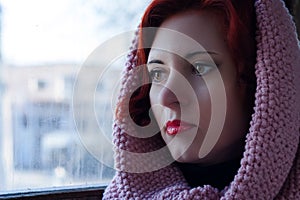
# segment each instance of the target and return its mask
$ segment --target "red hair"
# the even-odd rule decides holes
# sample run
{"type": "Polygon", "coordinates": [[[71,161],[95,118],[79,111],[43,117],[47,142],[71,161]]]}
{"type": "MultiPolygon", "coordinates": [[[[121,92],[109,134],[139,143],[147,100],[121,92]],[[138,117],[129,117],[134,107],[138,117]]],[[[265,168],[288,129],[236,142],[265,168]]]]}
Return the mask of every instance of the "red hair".
{"type": "MultiPolygon", "coordinates": [[[[154,36],[150,37],[145,35],[142,28],[149,27],[158,27],[168,18],[174,15],[185,11],[192,10],[200,11],[203,10],[208,10],[222,16],[224,20],[224,29],[225,37],[229,49],[236,66],[238,78],[239,82],[247,84],[248,88],[247,94],[251,101],[249,107],[251,111],[254,103],[254,95],[256,84],[256,80],[254,72],[255,56],[255,18],[253,1],[247,0],[181,0],[153,0],[151,4],[147,7],[142,19],[138,36],[139,41],[136,53],[138,58],[137,62],[138,66],[145,68],[142,75],[145,83],[148,81],[148,73],[145,65],[147,61],[150,48],[143,48],[146,46],[151,46],[151,44],[145,44],[145,38],[152,43],[154,39],[154,36]]],[[[143,126],[149,123],[149,118],[148,113],[151,106],[149,98],[150,84],[146,84],[133,93],[129,104],[129,109],[132,119],[138,124],[143,126]]]]}

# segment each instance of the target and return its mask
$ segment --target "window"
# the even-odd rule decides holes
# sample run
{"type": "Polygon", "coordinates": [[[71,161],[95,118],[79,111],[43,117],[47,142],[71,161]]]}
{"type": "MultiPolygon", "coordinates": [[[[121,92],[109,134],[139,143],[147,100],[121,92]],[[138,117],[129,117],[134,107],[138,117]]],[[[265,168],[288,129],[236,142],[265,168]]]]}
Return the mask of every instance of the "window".
{"type": "MultiPolygon", "coordinates": [[[[91,195],[96,197],[110,180],[114,174],[111,144],[106,144],[111,138],[112,127],[113,101],[114,97],[110,92],[116,90],[124,61],[126,55],[122,55],[108,67],[105,73],[105,77],[98,80],[96,88],[87,86],[82,91],[82,95],[74,96],[74,91],[79,78],[78,73],[85,64],[87,59],[98,46],[116,34],[135,29],[143,11],[150,0],[120,0],[113,1],[99,0],[86,1],[82,0],[48,0],[44,1],[34,0],[19,1],[15,0],[0,0],[1,11],[0,18],[1,43],[0,56],[0,175],[0,198],[10,196],[32,199],[36,196],[48,198],[68,197],[73,199],[91,195]],[[90,99],[84,93],[92,89],[94,99],[90,99]],[[91,104],[96,111],[92,113],[86,110],[91,104]],[[98,137],[99,128],[104,133],[104,137],[98,137]]],[[[84,80],[85,84],[102,66],[102,60],[97,60],[97,65],[88,69],[84,80]]]]}

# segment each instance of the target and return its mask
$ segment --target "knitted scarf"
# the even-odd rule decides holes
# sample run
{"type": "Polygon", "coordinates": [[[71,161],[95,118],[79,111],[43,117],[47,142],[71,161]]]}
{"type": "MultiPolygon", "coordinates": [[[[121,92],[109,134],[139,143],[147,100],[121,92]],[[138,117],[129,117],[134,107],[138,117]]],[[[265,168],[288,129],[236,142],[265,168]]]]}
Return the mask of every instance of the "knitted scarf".
{"type": "MultiPolygon", "coordinates": [[[[236,199],[240,200],[247,199],[287,199],[291,200],[300,199],[300,147],[299,143],[300,129],[300,52],[294,24],[282,0],[256,0],[255,5],[257,20],[257,32],[256,36],[257,52],[255,71],[257,83],[254,112],[250,124],[250,128],[247,134],[245,148],[239,167],[231,183],[221,191],[209,185],[193,188],[188,185],[180,170],[173,164],[167,164],[161,168],[161,163],[171,159],[165,154],[156,153],[158,149],[164,151],[161,141],[157,135],[146,138],[134,137],[140,133],[129,120],[128,105],[121,105],[116,112],[122,117],[115,120],[113,133],[115,149],[115,162],[117,170],[116,174],[104,193],[104,199],[236,199]]],[[[140,81],[135,74],[139,71],[135,64],[136,60],[135,50],[137,39],[133,43],[132,51],[128,58],[127,66],[124,72],[122,86],[119,101],[126,102],[130,97],[136,86],[140,81]]]]}

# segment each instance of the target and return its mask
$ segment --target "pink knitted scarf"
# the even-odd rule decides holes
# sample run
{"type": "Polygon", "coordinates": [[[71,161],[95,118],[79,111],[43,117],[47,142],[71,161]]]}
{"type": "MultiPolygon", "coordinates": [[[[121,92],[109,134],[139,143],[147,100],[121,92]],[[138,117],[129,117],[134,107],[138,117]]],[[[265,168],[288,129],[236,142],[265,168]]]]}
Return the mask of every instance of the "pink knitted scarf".
{"type": "MultiPolygon", "coordinates": [[[[118,171],[110,184],[106,189],[103,199],[236,199],[240,200],[247,199],[287,199],[291,200],[300,199],[300,147],[299,143],[300,129],[300,93],[300,52],[295,27],[289,14],[282,1],[278,0],[257,0],[255,4],[257,20],[257,62],[255,66],[257,81],[254,112],[251,122],[251,126],[247,135],[245,149],[239,168],[232,182],[221,191],[208,185],[202,187],[190,188],[179,169],[174,165],[170,164],[162,168],[156,166],[162,159],[170,159],[155,154],[144,158],[140,155],[160,149],[162,144],[159,137],[139,138],[134,136],[135,129],[128,120],[128,107],[124,105],[118,111],[124,118],[115,121],[114,128],[115,161],[118,171]],[[128,155],[127,151],[134,153],[128,155]]],[[[135,68],[136,52],[133,48],[123,78],[120,100],[129,99],[136,85],[140,80],[134,75],[139,71],[135,68]]],[[[137,46],[135,41],[133,46],[137,46]]]]}

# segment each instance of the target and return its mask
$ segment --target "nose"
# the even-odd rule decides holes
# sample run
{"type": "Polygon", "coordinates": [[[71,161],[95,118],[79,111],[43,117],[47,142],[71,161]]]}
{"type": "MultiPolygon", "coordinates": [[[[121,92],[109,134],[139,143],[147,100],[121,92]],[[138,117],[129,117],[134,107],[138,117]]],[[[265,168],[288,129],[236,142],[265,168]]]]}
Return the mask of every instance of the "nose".
{"type": "Polygon", "coordinates": [[[187,87],[191,87],[187,79],[180,72],[173,70],[172,71],[169,76],[167,81],[164,85],[159,93],[159,97],[161,100],[161,104],[164,106],[169,107],[175,109],[179,109],[180,107],[188,105],[190,96],[187,87]]]}
{"type": "Polygon", "coordinates": [[[161,104],[164,106],[175,109],[175,108],[179,108],[180,104],[179,100],[178,99],[172,90],[166,86],[164,86],[159,94],[159,98],[161,99],[161,104]]]}

